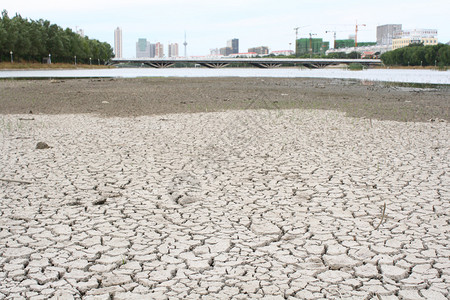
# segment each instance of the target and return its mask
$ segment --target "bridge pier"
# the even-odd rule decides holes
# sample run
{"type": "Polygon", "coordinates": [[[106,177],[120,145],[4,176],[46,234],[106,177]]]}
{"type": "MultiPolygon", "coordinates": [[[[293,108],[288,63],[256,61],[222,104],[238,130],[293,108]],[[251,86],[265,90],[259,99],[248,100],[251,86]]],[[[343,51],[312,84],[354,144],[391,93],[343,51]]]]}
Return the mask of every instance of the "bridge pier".
{"type": "Polygon", "coordinates": [[[110,65],[119,64],[128,64],[133,65],[140,64],[144,64],[154,68],[166,68],[172,66],[177,63],[190,64],[197,64],[209,68],[222,68],[232,64],[245,64],[260,68],[275,68],[285,65],[304,66],[311,69],[322,68],[331,65],[346,64],[357,63],[368,66],[381,65],[381,60],[377,59],[290,59],[284,58],[280,59],[274,58],[224,58],[202,59],[194,59],[190,58],[184,59],[150,58],[148,59],[114,59],[109,62],[110,65]]]}
{"type": "Polygon", "coordinates": [[[279,63],[252,63],[250,64],[259,68],[274,68],[279,67],[282,65],[279,63]]]}
{"type": "Polygon", "coordinates": [[[208,68],[221,68],[225,67],[229,65],[229,63],[199,63],[199,64],[208,68]]]}
{"type": "Polygon", "coordinates": [[[313,62],[315,63],[304,63],[303,66],[309,69],[315,69],[324,68],[328,66],[337,65],[339,64],[335,63],[329,63],[327,62],[323,63],[317,62],[313,62]]]}
{"type": "Polygon", "coordinates": [[[174,63],[170,62],[146,62],[143,64],[150,66],[154,68],[166,68],[174,65],[174,63]]]}

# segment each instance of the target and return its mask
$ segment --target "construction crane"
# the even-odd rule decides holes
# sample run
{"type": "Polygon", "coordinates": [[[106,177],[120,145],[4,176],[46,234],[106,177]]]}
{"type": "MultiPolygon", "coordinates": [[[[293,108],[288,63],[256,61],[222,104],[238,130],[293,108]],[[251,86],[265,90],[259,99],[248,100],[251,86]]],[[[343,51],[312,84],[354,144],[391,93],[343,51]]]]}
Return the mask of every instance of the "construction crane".
{"type": "MultiPolygon", "coordinates": [[[[357,35],[359,30],[359,26],[366,26],[366,24],[358,24],[356,21],[356,26],[353,24],[336,24],[334,25],[343,26],[355,26],[355,47],[357,47],[357,35]]],[[[334,31],[330,30],[325,32],[327,33],[331,32],[334,33],[334,37],[335,43],[334,47],[336,47],[336,32],[341,32],[339,31],[334,31]]]]}
{"type": "Polygon", "coordinates": [[[310,26],[311,25],[307,25],[305,26],[296,27],[294,28],[296,35],[296,41],[298,38],[298,32],[300,28],[305,28],[310,26]]]}
{"type": "Polygon", "coordinates": [[[296,34],[296,41],[298,38],[298,30],[301,28],[309,27],[311,25],[307,25],[305,26],[295,27],[294,30],[296,34]]]}
{"type": "Polygon", "coordinates": [[[296,41],[298,38],[298,31],[300,28],[301,27],[296,27],[294,28],[296,36],[296,41]]]}
{"type": "Polygon", "coordinates": [[[297,54],[297,45],[298,35],[298,31],[301,27],[302,28],[310,26],[308,25],[304,26],[296,27],[294,29],[296,36],[295,42],[296,56],[297,54]]]}
{"type": "Polygon", "coordinates": [[[357,40],[358,26],[367,26],[364,24],[358,24],[356,21],[355,34],[355,49],[357,46],[357,40]]]}
{"type": "Polygon", "coordinates": [[[310,46],[309,44],[310,48],[309,46],[310,52],[310,58],[312,55],[312,36],[316,36],[318,34],[315,34],[309,33],[310,39],[310,46]]]}

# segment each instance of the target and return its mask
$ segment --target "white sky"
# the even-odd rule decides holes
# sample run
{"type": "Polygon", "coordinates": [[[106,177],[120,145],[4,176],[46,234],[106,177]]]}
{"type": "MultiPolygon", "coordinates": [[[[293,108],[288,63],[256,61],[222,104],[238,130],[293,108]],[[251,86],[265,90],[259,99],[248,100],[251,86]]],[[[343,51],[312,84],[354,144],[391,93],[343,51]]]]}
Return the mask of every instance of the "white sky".
{"type": "Polygon", "coordinates": [[[309,37],[310,32],[332,43],[333,35],[324,31],[337,31],[337,39],[346,39],[350,34],[354,34],[356,22],[367,25],[359,28],[358,41],[376,41],[376,26],[386,24],[403,24],[403,29],[424,28],[437,29],[439,42],[446,43],[450,41],[450,0],[410,0],[404,1],[382,0],[373,1],[331,0],[212,0],[84,0],[71,1],[51,0],[4,0],[0,9],[6,9],[11,18],[18,12],[22,17],[35,20],[44,19],[65,28],[81,28],[90,37],[114,45],[114,28],[122,27],[123,37],[124,57],[134,58],[137,38],[147,38],[151,43],[160,42],[164,44],[167,55],[167,43],[178,43],[180,55],[184,55],[184,32],[186,31],[188,45],[187,55],[208,55],[209,49],[225,47],[228,39],[238,38],[240,42],[240,52],[247,52],[248,48],[258,46],[267,46],[272,50],[283,50],[294,49],[295,34],[294,27],[299,27],[299,37],[309,37]]]}

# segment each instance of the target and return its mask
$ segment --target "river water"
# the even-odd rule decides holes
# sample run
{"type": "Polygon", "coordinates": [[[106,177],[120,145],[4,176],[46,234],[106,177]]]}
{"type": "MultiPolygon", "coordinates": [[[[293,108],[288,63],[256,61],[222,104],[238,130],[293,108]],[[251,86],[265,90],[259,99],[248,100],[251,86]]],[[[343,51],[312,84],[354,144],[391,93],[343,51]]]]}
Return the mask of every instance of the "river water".
{"type": "Polygon", "coordinates": [[[371,69],[360,71],[354,71],[339,69],[311,69],[289,68],[260,69],[256,68],[228,68],[218,69],[196,68],[170,68],[164,69],[142,68],[112,68],[110,69],[87,69],[65,70],[8,70],[0,71],[0,78],[100,78],[104,77],[125,78],[150,77],[257,77],[302,78],[335,78],[377,81],[396,82],[419,83],[444,84],[450,84],[450,71],[425,70],[381,69],[371,69]]]}

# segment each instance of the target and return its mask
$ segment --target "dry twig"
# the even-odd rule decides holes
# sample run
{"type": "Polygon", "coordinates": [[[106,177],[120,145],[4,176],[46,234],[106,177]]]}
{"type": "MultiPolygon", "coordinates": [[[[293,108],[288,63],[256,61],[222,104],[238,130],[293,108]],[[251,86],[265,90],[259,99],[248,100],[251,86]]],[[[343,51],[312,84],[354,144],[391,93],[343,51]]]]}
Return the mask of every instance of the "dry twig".
{"type": "Polygon", "coordinates": [[[17,180],[4,178],[0,178],[0,181],[10,182],[15,183],[30,184],[31,184],[33,183],[29,181],[17,180]]]}
{"type": "Polygon", "coordinates": [[[377,230],[379,228],[383,221],[385,216],[386,207],[386,203],[384,203],[382,214],[380,222],[378,225],[379,226],[376,226],[375,230],[377,230]]]}

